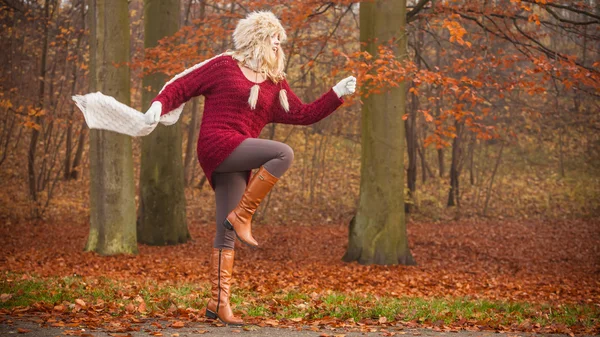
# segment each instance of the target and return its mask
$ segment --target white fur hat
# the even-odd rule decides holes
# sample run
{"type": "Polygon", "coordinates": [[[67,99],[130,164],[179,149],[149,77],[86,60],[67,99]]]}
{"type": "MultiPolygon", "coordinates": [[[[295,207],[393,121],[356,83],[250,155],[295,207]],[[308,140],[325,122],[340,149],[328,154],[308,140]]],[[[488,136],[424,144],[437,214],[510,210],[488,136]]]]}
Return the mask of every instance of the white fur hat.
{"type": "Polygon", "coordinates": [[[257,11],[249,14],[243,19],[239,21],[233,33],[234,46],[236,50],[241,50],[253,47],[265,40],[266,38],[275,34],[279,35],[279,40],[282,42],[286,40],[287,36],[283,27],[280,22],[274,14],[268,11],[257,11]]]}

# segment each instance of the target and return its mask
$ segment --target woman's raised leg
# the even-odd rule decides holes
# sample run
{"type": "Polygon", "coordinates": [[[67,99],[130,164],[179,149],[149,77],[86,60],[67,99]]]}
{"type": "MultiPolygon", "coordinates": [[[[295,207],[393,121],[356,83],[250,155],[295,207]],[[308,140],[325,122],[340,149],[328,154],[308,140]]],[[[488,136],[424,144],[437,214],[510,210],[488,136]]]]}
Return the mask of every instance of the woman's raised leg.
{"type": "Polygon", "coordinates": [[[254,213],[268,192],[291,165],[293,158],[293,150],[287,145],[283,143],[269,140],[249,138],[242,142],[220,165],[215,171],[219,173],[243,171],[259,168],[258,172],[251,178],[238,204],[227,216],[223,224],[227,228],[234,231],[236,236],[244,243],[254,247],[258,246],[258,242],[253,237],[251,231],[251,220],[254,213]]]}

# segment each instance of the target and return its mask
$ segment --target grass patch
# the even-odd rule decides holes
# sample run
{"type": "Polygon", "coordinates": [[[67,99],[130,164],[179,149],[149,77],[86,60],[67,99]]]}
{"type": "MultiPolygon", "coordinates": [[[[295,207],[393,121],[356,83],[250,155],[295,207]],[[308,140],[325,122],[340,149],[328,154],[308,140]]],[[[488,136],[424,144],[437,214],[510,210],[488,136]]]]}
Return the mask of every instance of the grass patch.
{"type": "MultiPolygon", "coordinates": [[[[529,322],[543,326],[561,324],[570,327],[596,328],[600,323],[600,308],[588,305],[555,305],[500,301],[490,301],[482,299],[461,298],[376,297],[368,295],[331,292],[325,294],[309,295],[293,290],[260,296],[256,293],[243,289],[234,289],[231,300],[234,310],[252,317],[313,320],[329,317],[358,322],[366,320],[378,320],[385,316],[387,321],[414,321],[425,324],[438,323],[450,324],[462,322],[492,326],[508,326],[529,322]]],[[[185,284],[163,285],[155,283],[142,284],[119,282],[107,279],[85,279],[77,277],[56,278],[22,277],[18,275],[5,274],[0,277],[0,293],[3,294],[0,309],[9,309],[32,306],[40,303],[50,306],[65,304],[72,310],[76,298],[92,305],[101,301],[114,304],[112,314],[119,315],[130,302],[138,306],[141,297],[146,304],[146,314],[163,314],[174,307],[203,309],[210,295],[209,285],[185,284]]]]}

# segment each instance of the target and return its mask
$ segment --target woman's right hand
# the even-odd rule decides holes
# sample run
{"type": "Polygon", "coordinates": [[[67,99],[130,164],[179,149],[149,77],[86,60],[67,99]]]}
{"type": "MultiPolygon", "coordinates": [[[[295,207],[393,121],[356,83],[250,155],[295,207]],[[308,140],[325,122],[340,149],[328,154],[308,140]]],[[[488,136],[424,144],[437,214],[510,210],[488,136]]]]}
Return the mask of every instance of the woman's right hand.
{"type": "Polygon", "coordinates": [[[154,101],[148,111],[144,114],[144,119],[147,124],[154,124],[159,123],[162,110],[162,103],[158,101],[154,101]]]}

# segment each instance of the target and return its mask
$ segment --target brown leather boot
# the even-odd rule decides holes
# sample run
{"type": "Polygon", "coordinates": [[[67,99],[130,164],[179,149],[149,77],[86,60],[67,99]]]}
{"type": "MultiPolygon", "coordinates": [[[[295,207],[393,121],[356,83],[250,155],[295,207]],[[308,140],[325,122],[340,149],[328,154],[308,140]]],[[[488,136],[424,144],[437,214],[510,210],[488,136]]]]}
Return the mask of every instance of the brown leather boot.
{"type": "Polygon", "coordinates": [[[279,179],[267,171],[263,165],[252,178],[249,183],[239,204],[234,210],[230,212],[223,224],[227,228],[235,231],[236,235],[240,241],[250,246],[257,247],[258,243],[253,237],[251,231],[251,221],[253,215],[263,199],[279,179]]]}
{"type": "Polygon", "coordinates": [[[211,298],[207,304],[206,313],[207,318],[218,319],[226,324],[235,325],[243,325],[243,320],[234,316],[229,302],[230,294],[230,284],[232,273],[234,258],[234,250],[230,249],[225,249],[213,248],[211,260],[212,284],[211,298]]]}

